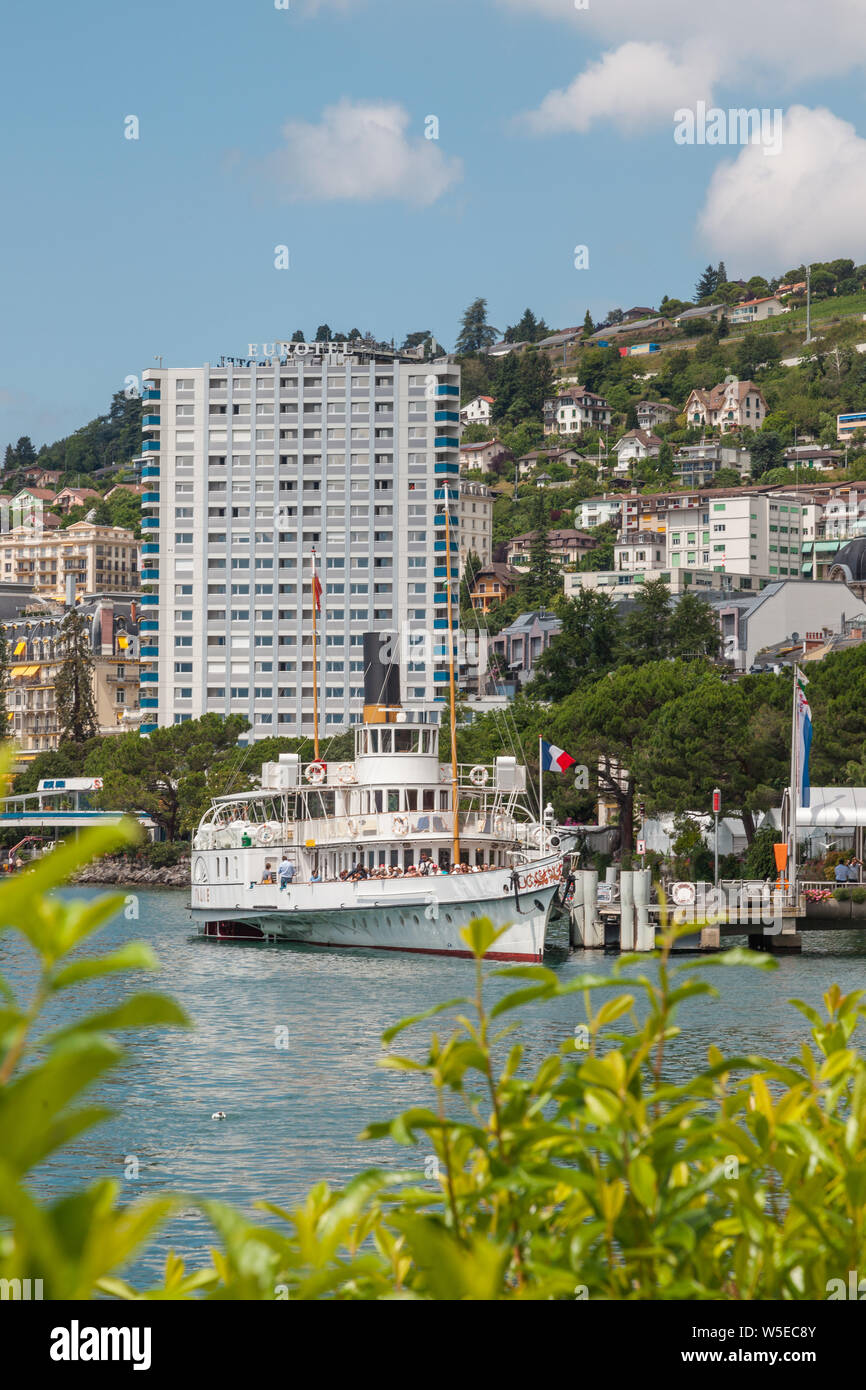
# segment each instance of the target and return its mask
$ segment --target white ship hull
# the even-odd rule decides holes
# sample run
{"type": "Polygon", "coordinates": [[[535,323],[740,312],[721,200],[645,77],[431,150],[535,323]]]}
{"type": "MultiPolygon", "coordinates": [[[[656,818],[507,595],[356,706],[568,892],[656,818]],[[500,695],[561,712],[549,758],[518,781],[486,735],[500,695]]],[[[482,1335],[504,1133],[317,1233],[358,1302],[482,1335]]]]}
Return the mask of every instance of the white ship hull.
{"type": "Polygon", "coordinates": [[[519,867],[516,892],[510,869],[492,869],[479,873],[337,882],[295,884],[282,888],[274,884],[240,885],[192,884],[192,917],[206,935],[218,937],[248,936],[326,946],[466,956],[470,954],[459,933],[475,917],[488,916],[497,928],[507,928],[489,955],[489,959],[536,962],[542,960],[548,916],[562,876],[562,854],[546,855],[519,867]]]}

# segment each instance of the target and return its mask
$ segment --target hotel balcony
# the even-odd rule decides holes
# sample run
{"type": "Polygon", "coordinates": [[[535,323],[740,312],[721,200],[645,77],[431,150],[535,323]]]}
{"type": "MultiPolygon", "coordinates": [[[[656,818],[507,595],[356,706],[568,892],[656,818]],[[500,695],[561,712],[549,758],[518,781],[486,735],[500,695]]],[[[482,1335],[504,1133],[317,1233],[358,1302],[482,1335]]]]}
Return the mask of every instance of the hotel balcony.
{"type": "Polygon", "coordinates": [[[161,401],[161,393],[159,389],[146,389],[142,391],[141,399],[145,402],[148,401],[161,401]]]}
{"type": "Polygon", "coordinates": [[[445,384],[441,384],[436,387],[436,397],[449,396],[459,397],[460,391],[459,386],[445,384]]]}
{"type": "Polygon", "coordinates": [[[459,438],[450,436],[437,436],[434,440],[434,445],[437,449],[442,448],[459,448],[459,438]]]}
{"type": "Polygon", "coordinates": [[[142,427],[161,427],[161,417],[158,415],[149,415],[151,414],[142,416],[142,427]]]}
{"type": "Polygon", "coordinates": [[[160,469],[158,461],[156,464],[151,463],[142,469],[142,479],[158,479],[160,476],[160,469]]]}
{"type": "Polygon", "coordinates": [[[146,453],[149,452],[156,452],[160,450],[161,446],[160,442],[157,440],[147,440],[142,443],[142,451],[146,453]]]}

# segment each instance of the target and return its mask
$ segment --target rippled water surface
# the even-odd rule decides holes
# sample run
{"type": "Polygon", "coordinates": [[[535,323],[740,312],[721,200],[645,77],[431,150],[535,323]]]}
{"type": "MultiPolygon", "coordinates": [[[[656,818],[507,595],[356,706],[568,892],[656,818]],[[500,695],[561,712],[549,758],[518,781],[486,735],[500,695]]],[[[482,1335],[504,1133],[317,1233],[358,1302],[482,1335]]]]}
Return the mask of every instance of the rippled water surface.
{"type": "MultiPolygon", "coordinates": [[[[379,1068],[381,1031],[400,1018],[472,989],[473,965],[467,961],[437,957],[209,941],[194,936],[184,894],[166,889],[139,893],[139,920],[117,916],[94,941],[101,951],[140,937],[153,945],[163,965],[159,979],[144,982],[174,994],[194,1019],[195,1030],[134,1034],[124,1064],[91,1094],[116,1109],[116,1118],[77,1141],[39,1170],[39,1187],[52,1195],[101,1175],[118,1177],[131,1196],[148,1189],[168,1188],[223,1199],[247,1210],[257,1197],[288,1205],[319,1180],[339,1185],[370,1164],[422,1166],[423,1157],[387,1144],[360,1143],[357,1136],[367,1122],[391,1116],[405,1106],[430,1099],[423,1078],[379,1068]],[[123,1177],[130,1155],[139,1160],[138,1180],[123,1177]],[[211,1120],[216,1110],[226,1111],[226,1121],[211,1120]]],[[[866,933],[806,933],[803,955],[783,959],[772,973],[744,968],[708,972],[721,998],[692,1000],[679,1017],[684,1033],[671,1050],[671,1068],[678,1071],[703,1060],[710,1041],[729,1053],[763,1052],[780,1059],[789,1055],[806,1034],[805,1021],[785,1002],[794,995],[817,1005],[823,990],[835,980],[847,991],[866,981],[866,933]]],[[[533,1060],[557,1046],[584,1019],[580,995],[535,1006],[522,1019],[519,1035],[533,1060]]],[[[173,1221],[133,1272],[143,1278],[153,1274],[170,1246],[197,1262],[212,1242],[210,1228],[192,1207],[173,1221]]],[[[64,993],[53,1004],[58,1022],[89,1006],[106,1008],[141,984],[141,980],[107,978],[92,986],[64,993]]],[[[32,976],[32,957],[18,939],[8,933],[0,938],[0,971],[27,993],[32,976]]],[[[550,963],[565,980],[587,970],[609,975],[615,959],[598,952],[580,952],[550,963]]],[[[493,977],[488,984],[491,998],[509,986],[493,977]]]]}

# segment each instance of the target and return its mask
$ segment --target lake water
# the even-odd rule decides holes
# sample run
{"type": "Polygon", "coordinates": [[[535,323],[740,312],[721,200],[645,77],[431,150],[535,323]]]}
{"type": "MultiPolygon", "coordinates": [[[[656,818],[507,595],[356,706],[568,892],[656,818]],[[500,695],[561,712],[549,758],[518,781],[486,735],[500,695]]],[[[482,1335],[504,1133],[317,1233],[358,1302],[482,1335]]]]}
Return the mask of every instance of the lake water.
{"type": "MultiPolygon", "coordinates": [[[[430,1097],[423,1078],[378,1068],[381,1032],[391,1023],[472,989],[473,963],[449,958],[203,940],[193,934],[183,892],[155,889],[138,893],[139,920],[118,916],[88,944],[102,952],[138,937],[150,943],[163,963],[160,977],[108,978],[59,996],[52,1021],[111,1005],[136,988],[161,988],[178,999],[194,1020],[195,1030],[135,1034],[128,1042],[128,1059],[90,1095],[111,1105],[118,1114],[41,1167],[39,1189],[54,1195],[101,1175],[120,1178],[131,1197],[144,1191],[168,1188],[222,1199],[248,1211],[256,1198],[290,1206],[317,1180],[340,1185],[369,1165],[423,1167],[423,1151],[357,1141],[362,1127],[430,1097]],[[138,1179],[124,1178],[130,1156],[138,1160],[138,1179]],[[211,1120],[216,1110],[226,1111],[226,1121],[211,1120]]],[[[703,1060],[712,1041],[726,1053],[763,1052],[782,1060],[807,1036],[807,1023],[785,1002],[794,995],[817,1005],[825,988],[835,980],[845,991],[862,986],[866,977],[866,933],[807,933],[803,955],[783,959],[772,973],[743,968],[707,972],[722,997],[691,1001],[679,1016],[684,1035],[671,1049],[671,1065],[676,1071],[703,1060]]],[[[160,1267],[170,1246],[196,1264],[205,1262],[213,1234],[203,1218],[191,1207],[174,1220],[135,1267],[134,1277],[147,1280],[160,1267]]],[[[583,1022],[583,1003],[578,995],[536,1006],[521,1024],[520,1038],[536,1061],[583,1022]]],[[[29,993],[33,959],[19,938],[7,932],[0,937],[0,972],[29,993]]],[[[551,963],[565,980],[587,969],[609,974],[614,958],[597,952],[578,952],[551,963]]],[[[490,997],[511,987],[501,980],[490,979],[490,997]]],[[[100,890],[76,890],[89,898],[100,890]]]]}

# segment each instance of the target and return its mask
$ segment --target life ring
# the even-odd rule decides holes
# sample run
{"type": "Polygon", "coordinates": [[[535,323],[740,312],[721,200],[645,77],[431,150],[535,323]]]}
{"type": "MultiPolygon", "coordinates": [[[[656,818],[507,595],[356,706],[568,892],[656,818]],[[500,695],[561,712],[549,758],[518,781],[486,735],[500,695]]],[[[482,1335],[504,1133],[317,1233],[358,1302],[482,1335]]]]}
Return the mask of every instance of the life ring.
{"type": "Polygon", "coordinates": [[[485,786],[490,776],[487,769],[480,765],[476,765],[471,770],[469,774],[469,780],[476,786],[480,787],[485,786]]]}
{"type": "Polygon", "coordinates": [[[346,821],[346,828],[349,835],[353,837],[357,836],[359,829],[358,821],[352,818],[348,818],[346,821]]]}
{"type": "Polygon", "coordinates": [[[321,762],[314,762],[309,764],[305,771],[305,776],[307,781],[314,785],[321,785],[325,778],[326,774],[326,765],[321,762]]]}
{"type": "Polygon", "coordinates": [[[393,830],[395,834],[402,837],[408,833],[409,829],[409,822],[408,817],[401,815],[395,815],[393,819],[393,830]]]}
{"type": "Polygon", "coordinates": [[[532,838],[537,847],[542,847],[544,843],[545,832],[543,827],[539,826],[534,830],[532,838]]]}
{"type": "Polygon", "coordinates": [[[354,767],[351,763],[344,763],[337,768],[336,775],[337,781],[342,785],[350,785],[357,783],[357,776],[354,767]]]}
{"type": "Polygon", "coordinates": [[[696,900],[696,889],[695,884],[691,882],[682,881],[673,884],[671,892],[672,901],[678,906],[689,906],[694,904],[696,900]]]}
{"type": "Polygon", "coordinates": [[[277,831],[270,824],[265,824],[258,829],[257,836],[257,843],[261,845],[270,845],[274,843],[277,837],[277,831]]]}

